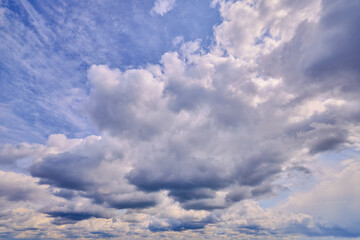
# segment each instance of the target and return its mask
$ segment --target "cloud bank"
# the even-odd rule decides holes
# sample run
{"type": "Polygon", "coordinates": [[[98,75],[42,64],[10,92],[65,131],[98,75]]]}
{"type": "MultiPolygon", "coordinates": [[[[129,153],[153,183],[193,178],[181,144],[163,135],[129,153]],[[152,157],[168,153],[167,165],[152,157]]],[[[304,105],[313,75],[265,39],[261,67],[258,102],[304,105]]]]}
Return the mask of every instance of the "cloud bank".
{"type": "MultiPolygon", "coordinates": [[[[356,1],[213,1],[213,6],[219,9],[223,21],[213,29],[213,42],[207,50],[200,39],[181,43],[177,50],[164,52],[159,63],[123,69],[95,63],[86,71],[89,88],[83,110],[99,133],[82,138],[69,138],[62,134],[51,134],[46,143],[22,143],[18,145],[6,144],[0,152],[0,162],[7,170],[1,171],[0,190],[1,209],[0,230],[5,238],[40,238],[125,238],[172,238],[219,239],[223,238],[254,239],[353,237],[360,237],[359,225],[360,221],[359,188],[355,185],[360,181],[359,153],[360,128],[359,91],[359,32],[357,26],[359,18],[360,3],[356,1]],[[269,207],[261,206],[268,200],[273,201],[269,207]],[[270,200],[285,195],[280,201],[270,200]]],[[[175,1],[156,1],[151,11],[163,15],[174,7],[175,1]]]]}

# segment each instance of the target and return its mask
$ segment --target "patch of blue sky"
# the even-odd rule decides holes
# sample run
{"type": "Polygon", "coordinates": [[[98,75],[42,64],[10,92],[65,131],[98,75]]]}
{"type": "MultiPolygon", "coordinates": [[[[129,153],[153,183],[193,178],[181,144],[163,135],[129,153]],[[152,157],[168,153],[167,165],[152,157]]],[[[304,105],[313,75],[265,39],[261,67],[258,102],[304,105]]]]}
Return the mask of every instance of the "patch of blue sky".
{"type": "Polygon", "coordinates": [[[326,152],[319,154],[319,158],[323,165],[324,164],[337,164],[345,160],[354,158],[357,156],[359,156],[360,152],[355,148],[357,147],[352,147],[348,148],[342,149],[338,151],[332,151],[326,152]]]}
{"type": "MultiPolygon", "coordinates": [[[[272,197],[264,199],[259,200],[259,205],[263,208],[271,208],[276,206],[285,201],[291,195],[295,192],[305,192],[312,189],[318,180],[316,176],[310,175],[306,178],[304,173],[297,171],[293,173],[293,180],[297,184],[291,186],[292,191],[284,189],[282,191],[278,191],[277,194],[272,197]]],[[[342,162],[349,159],[355,159],[360,153],[354,146],[349,148],[345,148],[341,150],[325,152],[321,153],[317,156],[316,165],[332,169],[341,169],[345,166],[341,166],[342,162]]],[[[281,182],[282,184],[286,184],[286,182],[281,182]]]]}
{"type": "MultiPolygon", "coordinates": [[[[174,9],[162,16],[150,13],[154,1],[133,0],[125,1],[41,1],[37,0],[27,1],[5,1],[1,1],[1,7],[6,9],[4,22],[0,27],[0,102],[8,109],[0,114],[0,121],[2,129],[7,129],[8,136],[12,136],[11,142],[32,139],[36,142],[43,142],[50,133],[64,133],[70,137],[79,137],[98,133],[91,126],[86,118],[79,110],[79,106],[74,108],[72,100],[65,104],[62,100],[63,96],[78,102],[88,94],[89,89],[86,76],[87,70],[92,64],[105,64],[113,68],[126,69],[130,67],[142,67],[148,64],[157,64],[164,52],[177,50],[172,41],[176,36],[182,36],[185,41],[191,41],[202,38],[202,45],[205,49],[212,44],[213,26],[219,23],[221,19],[218,11],[210,6],[211,1],[193,0],[177,1],[174,9]],[[21,122],[21,131],[13,127],[16,122],[21,122]],[[7,119],[18,119],[11,122],[7,119]],[[34,132],[42,136],[35,136],[34,132]]],[[[3,139],[0,142],[9,142],[3,139]]]]}
{"type": "Polygon", "coordinates": [[[265,43],[264,42],[265,38],[273,38],[271,34],[270,35],[270,30],[268,27],[260,37],[255,39],[255,43],[253,44],[258,45],[265,43]]]}
{"type": "Polygon", "coordinates": [[[212,36],[212,26],[220,22],[220,17],[218,11],[210,6],[210,1],[193,0],[177,1],[175,8],[163,16],[150,14],[154,1],[146,1],[134,0],[132,1],[75,1],[53,2],[33,1],[25,7],[35,11],[26,10],[30,12],[34,12],[31,21],[41,35],[45,35],[44,39],[49,41],[53,51],[59,50],[64,51],[71,58],[77,58],[89,64],[105,64],[115,67],[123,68],[127,66],[137,66],[149,63],[157,63],[164,51],[174,50],[171,39],[179,35],[183,36],[185,41],[189,41],[197,39],[207,39],[212,36]]]}
{"type": "Polygon", "coordinates": [[[259,200],[258,201],[259,204],[263,209],[272,208],[278,205],[283,202],[285,202],[292,193],[292,192],[288,190],[284,190],[284,191],[278,193],[272,197],[259,200]]]}

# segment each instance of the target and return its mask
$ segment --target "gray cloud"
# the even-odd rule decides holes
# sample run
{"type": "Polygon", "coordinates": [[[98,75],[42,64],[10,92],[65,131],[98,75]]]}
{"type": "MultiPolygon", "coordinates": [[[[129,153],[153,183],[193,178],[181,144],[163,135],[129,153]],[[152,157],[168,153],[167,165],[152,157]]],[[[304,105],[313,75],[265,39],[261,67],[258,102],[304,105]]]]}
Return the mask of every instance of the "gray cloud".
{"type": "Polygon", "coordinates": [[[254,186],[259,185],[272,176],[280,172],[281,172],[281,167],[280,163],[284,161],[278,154],[271,152],[265,152],[260,155],[251,157],[244,163],[238,166],[236,179],[241,185],[245,185],[254,186]]]}
{"type": "Polygon", "coordinates": [[[38,186],[35,180],[28,176],[21,174],[9,172],[0,171],[0,177],[1,175],[0,184],[0,198],[4,198],[8,201],[13,202],[26,201],[41,202],[42,198],[47,199],[48,196],[45,188],[38,186]]]}
{"type": "Polygon", "coordinates": [[[358,1],[348,1],[345,5],[343,1],[323,1],[322,5],[323,7],[322,14],[319,23],[304,22],[298,27],[295,35],[290,41],[282,45],[265,59],[269,59],[269,61],[264,61],[264,69],[284,78],[289,83],[288,87],[301,94],[317,94],[337,88],[345,93],[358,90],[359,85],[357,78],[359,71],[358,66],[360,62],[359,55],[359,41],[360,33],[355,25],[359,17],[356,13],[360,7],[358,1]],[[271,69],[267,67],[267,63],[271,65],[271,69]]]}
{"type": "Polygon", "coordinates": [[[321,136],[319,132],[319,134],[311,143],[310,153],[314,154],[316,153],[338,149],[341,145],[347,142],[346,133],[347,132],[336,131],[337,129],[334,131],[329,130],[327,131],[325,136],[321,136]]]}
{"type": "Polygon", "coordinates": [[[76,223],[76,222],[92,218],[103,218],[107,217],[98,213],[84,212],[79,212],[71,211],[73,212],[67,211],[52,211],[50,212],[45,212],[45,214],[46,214],[53,218],[53,223],[57,225],[70,224],[76,223]]]}
{"type": "Polygon", "coordinates": [[[149,200],[145,199],[140,199],[128,198],[130,199],[121,200],[115,201],[117,200],[112,200],[108,202],[109,206],[113,208],[122,209],[132,209],[141,208],[141,209],[145,208],[152,207],[156,206],[157,203],[156,200],[150,199],[149,200]]]}
{"type": "Polygon", "coordinates": [[[210,223],[214,223],[216,221],[214,218],[210,217],[209,218],[205,218],[200,220],[201,221],[189,221],[173,220],[169,220],[166,224],[166,225],[159,223],[155,222],[151,222],[148,227],[150,231],[154,232],[169,231],[182,231],[186,230],[203,229],[206,225],[210,223]]]}
{"type": "Polygon", "coordinates": [[[198,188],[190,190],[191,189],[184,188],[186,189],[181,189],[177,190],[173,189],[173,190],[169,192],[169,196],[173,197],[176,200],[180,202],[184,202],[190,200],[197,199],[210,198],[214,198],[215,196],[215,191],[212,190],[208,188],[198,188]]]}
{"type": "Polygon", "coordinates": [[[66,153],[47,157],[41,162],[34,164],[31,168],[31,172],[32,176],[41,178],[40,183],[53,185],[62,188],[78,190],[84,190],[92,188],[92,182],[90,178],[86,179],[86,172],[95,167],[90,159],[86,157],[73,154],[66,153]]]}
{"type": "Polygon", "coordinates": [[[209,211],[217,209],[223,209],[229,206],[226,203],[222,202],[216,202],[216,200],[212,199],[196,199],[194,200],[187,201],[181,204],[181,206],[185,209],[190,210],[188,209],[199,210],[207,210],[209,211]]]}
{"type": "MultiPolygon", "coordinates": [[[[156,191],[164,189],[168,189],[183,190],[187,189],[189,190],[202,187],[205,188],[219,189],[229,185],[229,180],[225,177],[223,177],[216,166],[210,166],[203,162],[193,158],[192,160],[183,162],[184,165],[166,166],[161,166],[162,168],[160,172],[159,169],[138,168],[127,175],[127,179],[133,184],[142,189],[148,191],[156,191]],[[175,171],[180,167],[187,169],[187,171],[175,171]]],[[[152,167],[158,167],[161,165],[155,165],[152,167]]]]}

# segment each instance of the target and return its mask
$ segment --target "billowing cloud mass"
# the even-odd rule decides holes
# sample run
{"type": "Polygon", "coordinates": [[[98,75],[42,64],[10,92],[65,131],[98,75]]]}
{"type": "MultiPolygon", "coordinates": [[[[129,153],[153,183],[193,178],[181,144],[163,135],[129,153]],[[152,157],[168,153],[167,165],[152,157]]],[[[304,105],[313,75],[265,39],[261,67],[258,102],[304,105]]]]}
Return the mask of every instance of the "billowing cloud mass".
{"type": "MultiPolygon", "coordinates": [[[[355,0],[309,0],[233,1],[217,0],[210,5],[220,12],[221,21],[213,27],[211,39],[186,39],[177,35],[175,47],[163,53],[158,61],[131,67],[97,62],[91,63],[88,68],[77,70],[86,72],[86,88],[72,92],[82,96],[65,98],[81,107],[78,113],[69,113],[85,117],[95,133],[82,137],[70,137],[65,133],[52,132],[44,142],[5,143],[0,153],[0,212],[0,236],[4,238],[40,239],[102,238],[125,239],[143,238],[160,239],[275,239],[296,238],[301,239],[360,238],[360,189],[357,185],[360,181],[360,67],[360,2],[355,0]]],[[[163,15],[174,7],[175,1],[156,0],[150,12],[163,15]]]]}

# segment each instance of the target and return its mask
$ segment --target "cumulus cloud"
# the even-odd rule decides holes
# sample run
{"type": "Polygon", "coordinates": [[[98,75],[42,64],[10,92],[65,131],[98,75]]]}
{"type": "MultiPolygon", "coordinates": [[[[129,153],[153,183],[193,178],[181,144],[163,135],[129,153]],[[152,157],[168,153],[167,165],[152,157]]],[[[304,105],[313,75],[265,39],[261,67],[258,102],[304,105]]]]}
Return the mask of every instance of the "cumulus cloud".
{"type": "MultiPolygon", "coordinates": [[[[351,78],[356,75],[349,65],[336,64],[337,70],[320,67],[322,55],[329,59],[329,55],[313,54],[314,51],[330,52],[322,48],[339,49],[331,47],[329,29],[347,31],[353,22],[351,13],[346,20],[335,23],[342,26],[337,28],[328,16],[358,6],[354,2],[338,11],[334,5],[315,1],[308,1],[296,4],[285,1],[277,1],[273,3],[244,1],[236,2],[219,1],[219,7],[225,21],[215,28],[216,46],[208,54],[197,50],[196,43],[182,43],[179,53],[170,52],[163,55],[159,72],[155,73],[146,68],[122,71],[94,65],[88,73],[93,88],[90,100],[90,115],[97,126],[115,137],[136,143],[136,157],[129,172],[124,175],[125,179],[139,190],[148,193],[155,193],[167,190],[168,196],[180,204],[184,210],[218,210],[231,207],[238,202],[270,196],[280,188],[277,181],[285,169],[308,169],[304,166],[319,153],[339,150],[353,144],[350,133],[357,114],[351,103],[360,99],[349,99],[344,84],[356,85],[351,78]],[[342,82],[329,71],[344,72],[342,82]],[[238,15],[245,16],[240,22],[238,15]],[[103,123],[111,119],[111,124],[103,123]]],[[[170,224],[153,223],[149,225],[153,232],[177,229],[175,221],[173,229],[170,224]]],[[[343,45],[355,47],[356,43],[349,43],[347,36],[343,45]]],[[[197,222],[193,228],[203,228],[202,222],[197,222]]]]}
{"type": "MultiPolygon", "coordinates": [[[[327,180],[320,179],[313,189],[289,197],[285,202],[271,209],[263,209],[257,201],[270,197],[292,187],[293,172],[298,171],[308,176],[325,170],[313,165],[322,155],[356,147],[360,139],[358,127],[359,120],[358,69],[358,33],[355,27],[360,6],[356,1],[283,1],[217,1],[223,22],[214,28],[215,43],[208,52],[201,48],[201,40],[189,42],[177,41],[178,51],[164,53],[159,64],[122,70],[104,65],[92,65],[87,72],[90,89],[85,112],[102,135],[75,139],[70,139],[61,134],[50,135],[46,144],[5,145],[0,155],[2,163],[8,165],[27,157],[31,163],[28,170],[31,175],[25,177],[36,183],[28,187],[12,187],[10,182],[0,183],[4,190],[0,194],[4,201],[13,202],[36,198],[38,190],[27,190],[47,187],[46,196],[59,200],[37,210],[55,225],[88,226],[93,222],[110,226],[120,226],[126,232],[151,233],[176,232],[206,229],[207,233],[257,235],[265,236],[295,234],[314,236],[356,237],[360,235],[356,228],[359,222],[358,191],[352,191],[350,187],[358,182],[359,166],[355,161],[347,162],[343,169],[327,180]]],[[[156,1],[152,12],[163,15],[174,7],[175,1],[156,1]]],[[[98,236],[121,236],[119,232],[103,232],[100,227],[91,231],[98,236]]]]}
{"type": "Polygon", "coordinates": [[[88,72],[88,77],[93,87],[89,107],[89,111],[90,115],[100,129],[107,131],[114,135],[122,135],[139,139],[148,139],[159,132],[162,126],[171,122],[169,113],[164,110],[165,100],[163,96],[164,83],[154,78],[150,71],[143,69],[132,69],[122,73],[118,70],[112,70],[105,66],[92,66],[88,72]]]}

